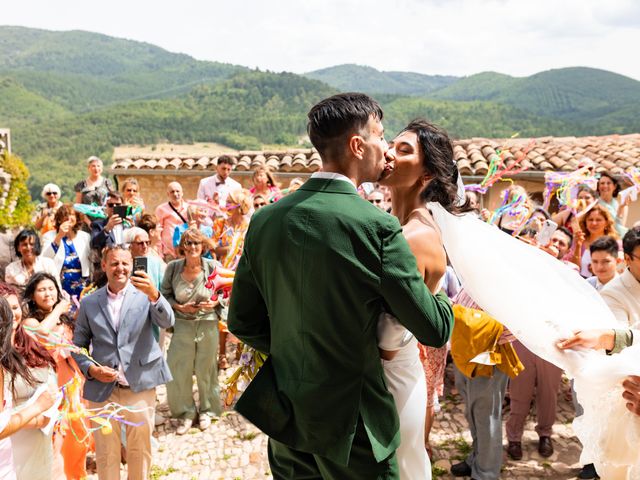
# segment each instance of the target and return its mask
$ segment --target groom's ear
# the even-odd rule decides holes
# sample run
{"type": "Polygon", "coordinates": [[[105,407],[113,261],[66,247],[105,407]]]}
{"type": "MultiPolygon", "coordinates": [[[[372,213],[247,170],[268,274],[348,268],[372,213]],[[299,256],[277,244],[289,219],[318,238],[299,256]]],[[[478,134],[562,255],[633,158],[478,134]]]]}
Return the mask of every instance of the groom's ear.
{"type": "Polygon", "coordinates": [[[349,152],[354,156],[359,159],[363,159],[365,149],[364,148],[364,139],[361,135],[356,134],[349,136],[348,146],[349,152]]]}

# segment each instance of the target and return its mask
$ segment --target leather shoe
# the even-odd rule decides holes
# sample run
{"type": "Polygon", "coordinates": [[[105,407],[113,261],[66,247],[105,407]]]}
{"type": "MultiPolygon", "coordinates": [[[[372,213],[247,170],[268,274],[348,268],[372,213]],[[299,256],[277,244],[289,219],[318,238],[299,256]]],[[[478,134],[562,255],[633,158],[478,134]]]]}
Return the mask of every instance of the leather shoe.
{"type": "Polygon", "coordinates": [[[577,476],[578,479],[589,480],[594,479],[598,479],[600,478],[597,473],[594,464],[585,464],[577,476]]]}
{"type": "Polygon", "coordinates": [[[452,465],[450,469],[451,474],[455,477],[459,477],[470,476],[472,472],[471,467],[463,460],[462,462],[452,465]]]}
{"type": "Polygon", "coordinates": [[[514,460],[521,460],[523,456],[521,442],[509,441],[508,444],[507,449],[507,453],[510,458],[514,460]]]}
{"type": "Polygon", "coordinates": [[[551,438],[548,436],[541,436],[539,439],[538,451],[541,456],[547,458],[551,456],[554,452],[554,450],[551,438]]]}

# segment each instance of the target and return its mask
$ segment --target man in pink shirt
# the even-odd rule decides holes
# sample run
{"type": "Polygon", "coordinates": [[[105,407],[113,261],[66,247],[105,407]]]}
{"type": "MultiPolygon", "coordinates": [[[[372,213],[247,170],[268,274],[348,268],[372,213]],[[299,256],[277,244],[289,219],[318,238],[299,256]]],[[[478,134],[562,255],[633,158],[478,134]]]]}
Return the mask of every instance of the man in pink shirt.
{"type": "Polygon", "coordinates": [[[173,237],[175,226],[187,223],[187,205],[183,198],[183,190],[181,184],[177,182],[172,182],[168,184],[167,191],[168,202],[162,204],[157,207],[155,213],[157,220],[157,227],[160,232],[162,249],[161,254],[167,262],[176,258],[176,253],[173,247],[173,237]]]}

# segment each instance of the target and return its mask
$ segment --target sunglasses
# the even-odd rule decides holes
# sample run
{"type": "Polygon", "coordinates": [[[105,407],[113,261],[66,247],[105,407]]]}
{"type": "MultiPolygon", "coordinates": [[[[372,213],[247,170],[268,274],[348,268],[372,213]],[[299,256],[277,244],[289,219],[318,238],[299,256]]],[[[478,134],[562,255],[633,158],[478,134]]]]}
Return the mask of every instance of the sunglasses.
{"type": "Polygon", "coordinates": [[[384,201],[381,199],[370,199],[372,200],[367,200],[371,203],[381,204],[384,201]]]}
{"type": "Polygon", "coordinates": [[[107,207],[112,208],[116,206],[121,206],[121,203],[107,203],[107,207]]]}
{"type": "Polygon", "coordinates": [[[266,206],[266,203],[254,203],[254,208],[260,208],[266,206]]]}
{"type": "Polygon", "coordinates": [[[46,192],[45,195],[47,196],[54,195],[58,195],[58,192],[46,192]]]}
{"type": "Polygon", "coordinates": [[[127,189],[124,191],[131,193],[136,193],[139,191],[136,189],[127,189]]]}
{"type": "Polygon", "coordinates": [[[193,246],[197,246],[202,245],[202,242],[192,241],[186,241],[185,244],[185,246],[189,247],[193,246]]]}
{"type": "Polygon", "coordinates": [[[136,242],[131,242],[139,246],[145,245],[149,245],[150,243],[150,241],[134,241],[136,242]]]}

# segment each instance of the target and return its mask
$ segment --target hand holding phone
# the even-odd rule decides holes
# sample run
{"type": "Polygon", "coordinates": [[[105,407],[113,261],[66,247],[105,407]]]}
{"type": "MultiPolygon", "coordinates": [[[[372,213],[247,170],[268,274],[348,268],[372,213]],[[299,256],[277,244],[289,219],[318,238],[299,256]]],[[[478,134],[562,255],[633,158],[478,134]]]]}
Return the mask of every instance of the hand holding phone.
{"type": "Polygon", "coordinates": [[[557,223],[556,223],[551,220],[545,220],[541,229],[537,234],[535,238],[538,245],[545,246],[549,244],[553,235],[558,227],[557,223]]]}
{"type": "Polygon", "coordinates": [[[136,257],[134,258],[133,269],[133,275],[137,275],[136,274],[137,271],[144,271],[142,272],[148,273],[148,261],[147,257],[136,257]]]}

